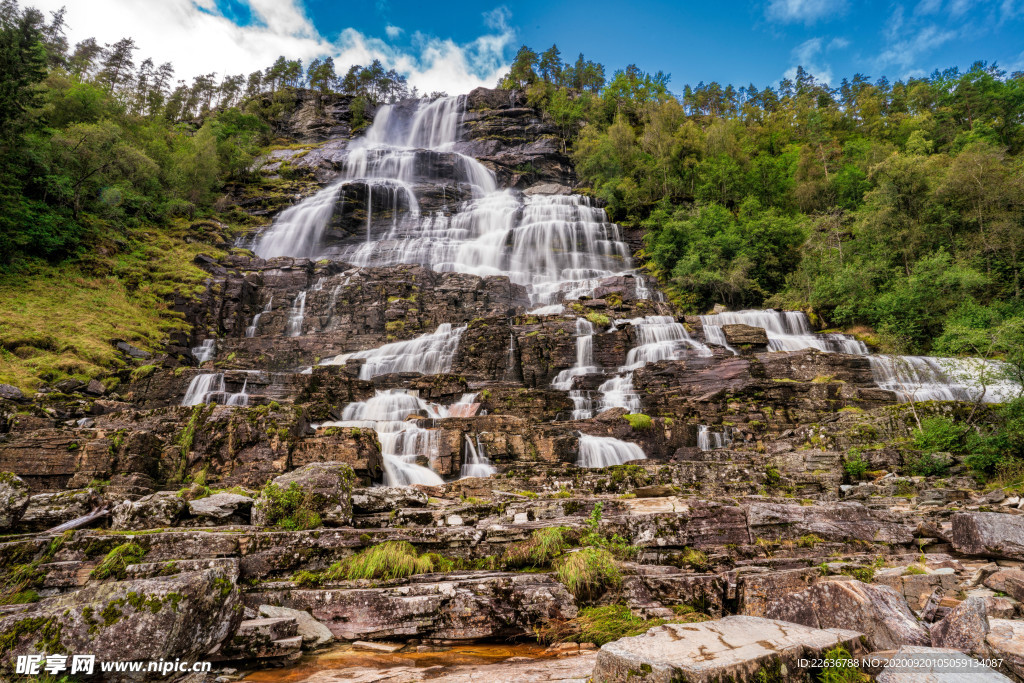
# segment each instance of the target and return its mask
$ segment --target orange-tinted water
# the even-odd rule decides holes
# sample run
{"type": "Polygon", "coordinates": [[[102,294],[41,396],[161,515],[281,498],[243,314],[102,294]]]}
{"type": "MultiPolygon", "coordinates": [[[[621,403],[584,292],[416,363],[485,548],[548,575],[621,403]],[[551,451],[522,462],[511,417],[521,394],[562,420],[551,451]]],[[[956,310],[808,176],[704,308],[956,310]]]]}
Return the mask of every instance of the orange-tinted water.
{"type": "Polygon", "coordinates": [[[253,672],[242,679],[247,683],[300,683],[317,672],[329,670],[339,670],[358,667],[385,669],[397,667],[420,667],[480,665],[497,663],[512,657],[526,657],[540,659],[551,656],[543,647],[536,644],[513,644],[509,645],[489,644],[452,646],[441,651],[425,652],[404,652],[388,654],[357,650],[346,644],[304,658],[292,666],[253,672]]]}

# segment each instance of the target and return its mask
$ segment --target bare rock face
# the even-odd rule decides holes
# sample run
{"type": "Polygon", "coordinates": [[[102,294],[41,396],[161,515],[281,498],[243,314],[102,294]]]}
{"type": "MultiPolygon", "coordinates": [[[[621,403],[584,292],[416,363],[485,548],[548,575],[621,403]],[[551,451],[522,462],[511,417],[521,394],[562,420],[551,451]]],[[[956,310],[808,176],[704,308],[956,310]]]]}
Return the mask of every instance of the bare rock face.
{"type": "Polygon", "coordinates": [[[83,489],[53,493],[36,494],[31,497],[19,524],[19,529],[34,531],[43,531],[87,514],[97,507],[102,500],[94,489],[83,489]]]}
{"type": "MultiPolygon", "coordinates": [[[[0,672],[14,665],[17,655],[65,652],[95,654],[97,661],[160,660],[202,660],[234,632],[241,618],[237,586],[237,562],[171,576],[106,583],[42,601],[19,613],[9,613],[0,619],[0,638],[11,645],[0,656],[0,672]]],[[[109,681],[147,680],[147,673],[110,675],[109,681]]]]}
{"type": "MultiPolygon", "coordinates": [[[[305,508],[320,515],[322,521],[328,526],[341,526],[350,525],[352,520],[352,490],[355,475],[351,467],[342,463],[312,463],[276,478],[271,482],[285,492],[294,486],[303,492],[305,508]]],[[[270,510],[273,502],[264,494],[254,504],[252,512],[253,525],[263,526],[267,524],[270,510]]]]}
{"type": "Polygon", "coordinates": [[[989,631],[986,604],[984,598],[974,597],[963,601],[941,620],[930,627],[932,642],[935,647],[955,649],[970,654],[985,654],[985,639],[989,631]]]}
{"type": "Polygon", "coordinates": [[[423,492],[415,488],[402,486],[394,487],[380,487],[357,489],[352,493],[352,504],[355,511],[363,514],[368,513],[386,512],[394,509],[426,507],[429,497],[423,492]]]}
{"type": "Polygon", "coordinates": [[[804,657],[817,657],[838,644],[852,651],[858,651],[860,634],[852,631],[816,629],[764,618],[748,616],[730,616],[719,620],[695,624],[669,624],[651,629],[643,635],[624,638],[605,645],[600,649],[592,679],[603,683],[670,682],[706,683],[728,681],[792,680],[783,671],[798,672],[797,659],[804,657]]]}
{"type": "Polygon", "coordinates": [[[214,520],[228,520],[233,517],[247,517],[254,502],[250,497],[234,493],[224,493],[210,495],[200,499],[189,501],[188,506],[190,514],[195,517],[206,518],[214,520]]]}
{"type": "Polygon", "coordinates": [[[868,584],[858,581],[824,581],[798,593],[792,594],[771,603],[766,610],[767,617],[818,628],[845,628],[860,631],[867,637],[869,645],[876,650],[894,649],[902,645],[930,645],[932,638],[910,609],[904,597],[888,586],[868,584]]]}
{"type": "Polygon", "coordinates": [[[0,472],[0,530],[10,529],[17,524],[22,517],[28,506],[30,498],[28,485],[21,479],[15,475],[8,472],[0,472]]]}
{"type": "Polygon", "coordinates": [[[1024,516],[986,512],[966,512],[957,514],[952,517],[952,543],[955,549],[962,554],[1024,560],[1024,516]]]}
{"type": "Polygon", "coordinates": [[[175,526],[185,514],[188,508],[188,504],[174,492],[163,491],[146,496],[136,501],[124,500],[115,507],[112,513],[112,528],[119,530],[139,530],[170,527],[175,526]]]}
{"type": "Polygon", "coordinates": [[[327,626],[336,637],[347,640],[367,640],[417,637],[450,640],[468,640],[505,638],[532,634],[534,626],[553,620],[568,620],[578,615],[575,602],[564,586],[549,575],[525,573],[465,573],[444,575],[420,575],[404,585],[381,588],[298,590],[249,594],[245,600],[261,600],[259,604],[279,603],[286,607],[310,612],[314,618],[327,626]]]}
{"type": "Polygon", "coordinates": [[[271,605],[260,605],[258,611],[261,616],[271,618],[287,618],[294,619],[297,626],[296,632],[302,639],[304,647],[313,648],[326,644],[334,640],[334,636],[326,626],[312,617],[309,612],[271,605]]]}

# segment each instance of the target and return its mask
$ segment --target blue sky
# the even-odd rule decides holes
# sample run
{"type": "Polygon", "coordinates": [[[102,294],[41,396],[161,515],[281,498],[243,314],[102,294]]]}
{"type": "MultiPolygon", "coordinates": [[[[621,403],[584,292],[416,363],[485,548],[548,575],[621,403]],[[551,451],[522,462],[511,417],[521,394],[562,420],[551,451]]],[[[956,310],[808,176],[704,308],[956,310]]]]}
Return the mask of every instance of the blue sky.
{"type": "Polygon", "coordinates": [[[490,4],[449,0],[441,4],[398,0],[67,0],[23,0],[46,10],[67,4],[71,39],[93,36],[106,43],[133,34],[141,47],[140,55],[174,62],[181,77],[213,71],[222,74],[250,71],[268,65],[279,54],[306,59],[330,53],[342,67],[376,58],[408,74],[421,89],[461,92],[480,84],[492,85],[521,43],[541,50],[557,42],[565,59],[572,60],[579,52],[606,65],[609,72],[633,62],[645,70],[670,72],[673,90],[702,80],[745,85],[773,84],[800,64],[834,85],[857,72],[872,77],[904,78],[951,66],[966,68],[976,59],[994,61],[1011,71],[1024,69],[1024,0],[722,0],[718,2],[635,2],[603,0],[560,2],[529,0],[490,4]]]}

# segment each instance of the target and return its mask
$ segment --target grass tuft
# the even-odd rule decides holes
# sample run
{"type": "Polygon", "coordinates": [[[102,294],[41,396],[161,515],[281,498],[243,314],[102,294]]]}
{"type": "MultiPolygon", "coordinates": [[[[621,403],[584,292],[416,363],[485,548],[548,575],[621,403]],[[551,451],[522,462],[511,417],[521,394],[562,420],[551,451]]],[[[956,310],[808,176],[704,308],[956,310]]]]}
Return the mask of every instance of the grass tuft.
{"type": "Polygon", "coordinates": [[[556,576],[577,599],[595,599],[611,589],[619,588],[622,583],[622,576],[613,556],[609,551],[599,548],[588,547],[567,555],[558,562],[556,568],[556,576]]]}
{"type": "Polygon", "coordinates": [[[536,568],[550,566],[552,562],[571,546],[568,539],[569,529],[565,527],[553,527],[534,531],[528,540],[510,545],[506,550],[502,558],[502,565],[509,569],[515,569],[527,567],[536,568]]]}
{"type": "Polygon", "coordinates": [[[90,573],[90,578],[102,580],[109,578],[124,579],[126,575],[126,566],[139,563],[148,551],[133,542],[128,542],[115,547],[104,558],[90,573]]]}

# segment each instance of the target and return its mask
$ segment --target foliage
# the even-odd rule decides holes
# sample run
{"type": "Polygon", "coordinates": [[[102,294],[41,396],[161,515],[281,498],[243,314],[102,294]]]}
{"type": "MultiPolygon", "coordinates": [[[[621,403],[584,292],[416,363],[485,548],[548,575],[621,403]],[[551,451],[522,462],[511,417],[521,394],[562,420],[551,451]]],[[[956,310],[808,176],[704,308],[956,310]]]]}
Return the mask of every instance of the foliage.
{"type": "Polygon", "coordinates": [[[863,478],[869,467],[869,463],[862,458],[860,451],[855,449],[850,451],[848,456],[843,463],[843,467],[845,472],[851,480],[859,480],[863,478]]]}
{"type": "Polygon", "coordinates": [[[147,553],[146,549],[133,542],[129,542],[117,546],[110,551],[104,558],[90,573],[91,578],[102,580],[108,578],[124,579],[126,575],[126,566],[139,563],[147,553]]]}
{"type": "Polygon", "coordinates": [[[565,621],[553,620],[536,629],[538,639],[541,643],[548,644],[567,642],[593,643],[599,646],[626,637],[641,635],[654,627],[669,623],[692,623],[707,620],[707,616],[697,612],[685,605],[677,611],[678,617],[669,619],[654,618],[645,619],[636,615],[626,605],[611,605],[599,607],[583,607],[576,618],[565,621]]]}
{"type": "Polygon", "coordinates": [[[555,575],[577,599],[595,599],[610,589],[617,589],[622,584],[622,577],[613,556],[609,551],[599,548],[588,547],[568,554],[558,562],[555,568],[555,575]]]}
{"type": "Polygon", "coordinates": [[[331,566],[323,576],[328,580],[355,580],[364,579],[387,580],[405,578],[412,575],[436,571],[439,558],[433,555],[419,555],[413,545],[404,541],[389,541],[368,548],[353,556],[331,566]]]}
{"type": "Polygon", "coordinates": [[[859,670],[857,662],[847,650],[842,645],[837,645],[824,653],[824,662],[815,679],[821,683],[862,683],[873,679],[859,670]]]}
{"type": "Polygon", "coordinates": [[[269,483],[262,489],[260,498],[256,503],[265,510],[266,525],[289,531],[305,530],[319,527],[323,524],[319,514],[310,508],[309,494],[295,482],[291,482],[286,489],[273,483],[269,483]]]}
{"type": "Polygon", "coordinates": [[[622,415],[623,417],[630,425],[635,430],[649,430],[653,428],[653,421],[651,417],[645,414],[639,413],[622,415]]]}
{"type": "Polygon", "coordinates": [[[550,566],[552,562],[571,546],[568,536],[570,530],[566,527],[551,527],[535,530],[527,541],[512,544],[506,549],[502,559],[502,564],[509,569],[517,569],[525,567],[531,567],[536,568],[550,566]]]}

